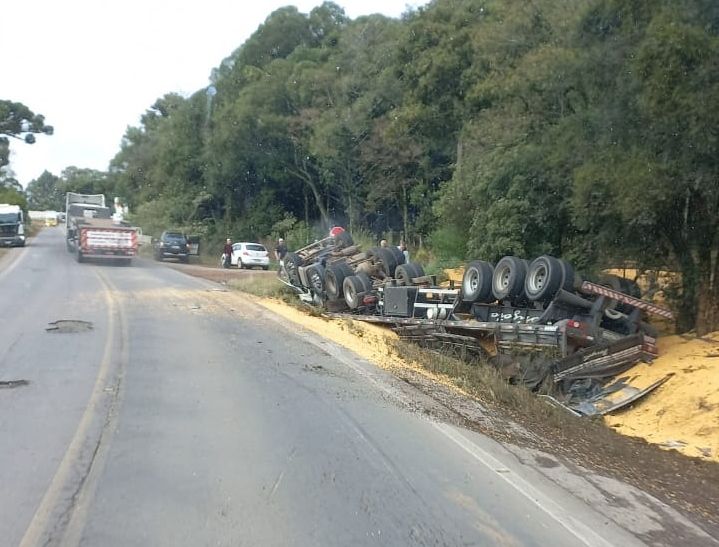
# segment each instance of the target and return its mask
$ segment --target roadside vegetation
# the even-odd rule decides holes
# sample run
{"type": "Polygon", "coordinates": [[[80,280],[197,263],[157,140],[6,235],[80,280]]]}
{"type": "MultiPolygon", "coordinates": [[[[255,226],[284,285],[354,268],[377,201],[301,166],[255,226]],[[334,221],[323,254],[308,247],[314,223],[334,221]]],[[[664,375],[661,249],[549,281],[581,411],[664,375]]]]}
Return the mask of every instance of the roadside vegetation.
{"type": "Polygon", "coordinates": [[[277,299],[293,305],[297,304],[298,300],[294,292],[284,285],[279,282],[275,276],[260,273],[254,274],[251,272],[241,277],[230,279],[226,284],[232,289],[251,294],[257,296],[277,299]]]}
{"type": "Polygon", "coordinates": [[[345,225],[359,240],[406,240],[415,259],[428,263],[432,272],[470,258],[494,261],[507,254],[530,258],[546,253],[564,257],[584,272],[631,264],[639,270],[678,272],[680,281],[665,294],[678,311],[678,330],[701,334],[719,329],[719,178],[719,109],[711,107],[719,103],[719,14],[712,0],[561,0],[514,1],[436,0],[395,20],[374,14],[352,20],[330,1],[304,15],[292,7],[277,9],[248,39],[211,71],[211,85],[186,97],[168,92],[147,109],[138,127],[129,127],[107,173],[70,166],[58,176],[46,173],[28,187],[32,203],[57,203],[65,189],[123,197],[145,232],[156,235],[170,226],[201,235],[209,255],[218,255],[223,238],[271,243],[281,235],[293,249],[322,236],[331,224],[345,225]]]}

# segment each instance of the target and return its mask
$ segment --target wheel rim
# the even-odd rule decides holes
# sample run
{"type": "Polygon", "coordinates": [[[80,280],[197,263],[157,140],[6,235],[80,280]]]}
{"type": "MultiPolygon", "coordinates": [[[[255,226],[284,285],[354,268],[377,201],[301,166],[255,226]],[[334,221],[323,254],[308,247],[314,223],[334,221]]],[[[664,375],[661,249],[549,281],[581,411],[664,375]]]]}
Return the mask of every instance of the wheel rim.
{"type": "Polygon", "coordinates": [[[531,292],[536,294],[540,292],[544,287],[548,276],[548,272],[546,266],[540,265],[533,270],[530,275],[528,279],[528,286],[531,292]]]}
{"type": "Polygon", "coordinates": [[[511,273],[511,268],[508,266],[503,266],[495,276],[495,288],[500,291],[506,290],[509,286],[510,277],[511,273]]]}
{"type": "Polygon", "coordinates": [[[345,298],[347,303],[350,307],[354,306],[356,302],[355,293],[353,285],[350,283],[348,283],[345,292],[345,298]]]}
{"type": "Polygon", "coordinates": [[[479,286],[479,272],[474,269],[470,271],[469,279],[468,281],[470,290],[472,293],[476,292],[479,286]]]}

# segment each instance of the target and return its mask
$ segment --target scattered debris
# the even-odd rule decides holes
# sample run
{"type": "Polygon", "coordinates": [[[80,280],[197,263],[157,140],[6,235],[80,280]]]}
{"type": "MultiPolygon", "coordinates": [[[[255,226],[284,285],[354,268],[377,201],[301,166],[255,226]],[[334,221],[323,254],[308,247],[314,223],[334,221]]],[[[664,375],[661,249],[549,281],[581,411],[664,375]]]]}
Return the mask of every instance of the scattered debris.
{"type": "Polygon", "coordinates": [[[697,447],[697,449],[703,456],[707,458],[711,458],[712,454],[712,450],[710,448],[704,447],[697,447]]]}
{"type": "Polygon", "coordinates": [[[668,440],[664,442],[659,444],[661,446],[667,448],[683,448],[687,446],[687,444],[685,441],[677,440],[668,440]]]}
{"type": "Polygon", "coordinates": [[[78,333],[93,330],[93,325],[91,322],[80,320],[71,320],[60,320],[49,323],[49,327],[45,328],[47,332],[62,333],[78,333]]]}
{"type": "Polygon", "coordinates": [[[588,399],[581,400],[575,403],[569,403],[569,407],[586,416],[601,415],[605,415],[620,409],[638,400],[646,395],[666,382],[674,374],[669,374],[653,383],[644,389],[640,389],[629,384],[626,378],[620,379],[603,388],[595,395],[588,399]]]}
{"type": "Polygon", "coordinates": [[[18,380],[0,381],[0,388],[5,389],[10,389],[28,385],[30,381],[23,379],[18,380]]]}

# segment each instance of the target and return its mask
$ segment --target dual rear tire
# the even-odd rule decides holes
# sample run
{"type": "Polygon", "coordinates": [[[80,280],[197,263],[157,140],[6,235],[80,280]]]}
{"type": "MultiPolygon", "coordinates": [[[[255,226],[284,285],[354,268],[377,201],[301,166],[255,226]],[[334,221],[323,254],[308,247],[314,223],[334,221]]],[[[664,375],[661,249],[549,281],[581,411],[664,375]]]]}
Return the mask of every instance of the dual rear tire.
{"type": "Polygon", "coordinates": [[[471,261],[465,270],[462,281],[462,297],[465,302],[491,303],[496,300],[546,302],[552,299],[560,289],[571,291],[574,285],[574,271],[571,265],[564,261],[544,254],[530,263],[525,260],[514,256],[504,256],[494,267],[490,262],[480,261],[471,261]]]}

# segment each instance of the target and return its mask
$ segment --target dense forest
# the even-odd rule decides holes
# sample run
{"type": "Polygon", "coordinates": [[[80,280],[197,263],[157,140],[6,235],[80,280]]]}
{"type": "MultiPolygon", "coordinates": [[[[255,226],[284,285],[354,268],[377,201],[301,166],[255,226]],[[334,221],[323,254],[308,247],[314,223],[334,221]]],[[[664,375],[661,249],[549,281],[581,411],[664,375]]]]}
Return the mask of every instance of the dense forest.
{"type": "Polygon", "coordinates": [[[351,20],[331,1],[304,15],[290,6],[273,12],[254,34],[211,72],[212,85],[187,97],[167,93],[143,114],[140,126],[128,128],[120,150],[105,173],[70,167],[59,178],[47,172],[29,187],[31,203],[68,188],[122,195],[146,230],[157,231],[167,226],[184,227],[213,240],[229,236],[244,239],[283,235],[299,245],[337,223],[372,237],[401,238],[443,260],[478,258],[493,260],[508,254],[530,258],[547,252],[565,258],[584,270],[624,265],[681,272],[682,285],[671,295],[680,310],[679,329],[708,332],[719,328],[719,263],[717,255],[719,208],[719,4],[716,0],[436,0],[397,19],[374,15],[351,20]]]}

